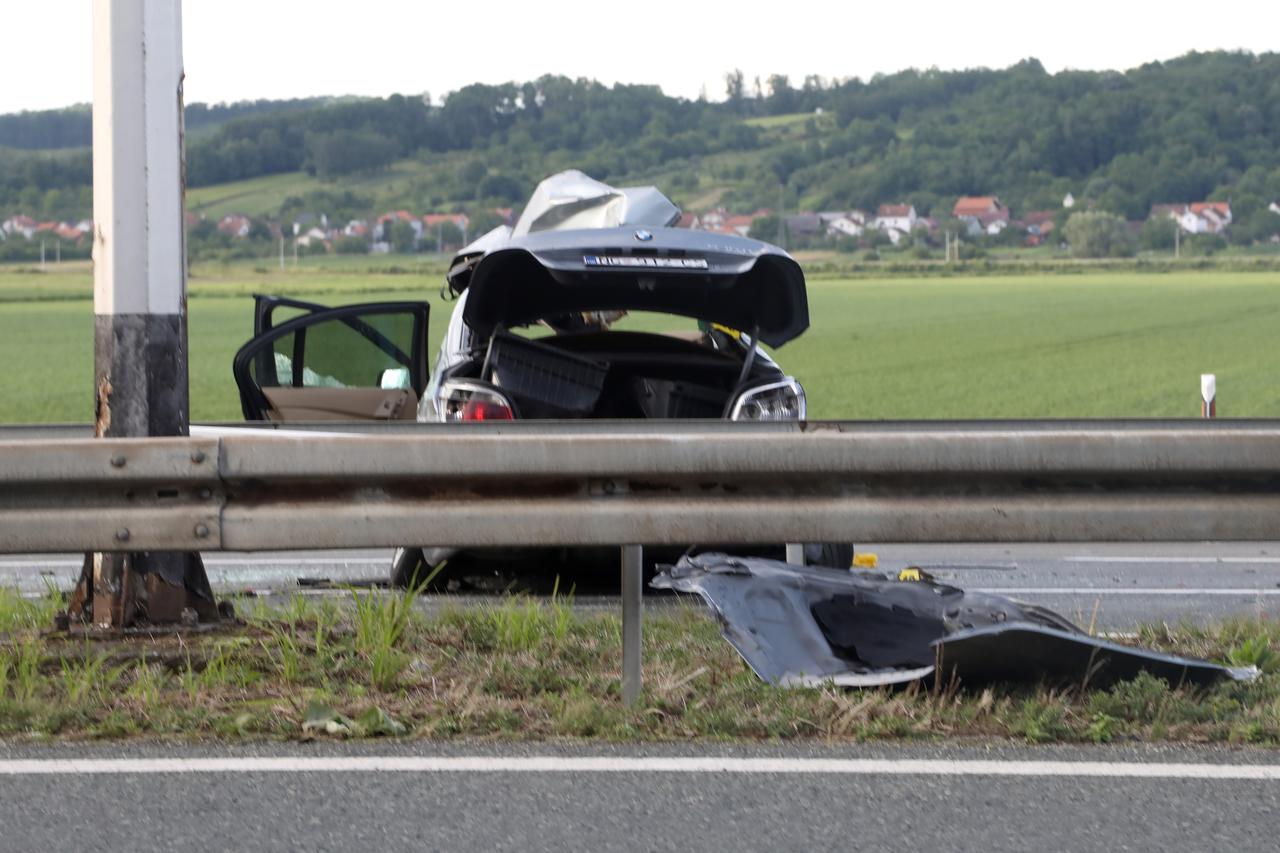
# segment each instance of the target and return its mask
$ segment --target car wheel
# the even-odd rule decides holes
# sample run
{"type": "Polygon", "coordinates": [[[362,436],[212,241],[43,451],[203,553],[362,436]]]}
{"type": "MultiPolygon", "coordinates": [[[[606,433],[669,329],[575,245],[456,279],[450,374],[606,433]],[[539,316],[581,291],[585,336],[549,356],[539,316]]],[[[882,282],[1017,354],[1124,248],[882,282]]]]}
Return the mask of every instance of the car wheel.
{"type": "Polygon", "coordinates": [[[443,581],[440,577],[431,578],[435,567],[428,565],[422,549],[418,547],[396,548],[393,558],[390,576],[390,583],[393,588],[407,589],[425,585],[428,590],[443,581]]]}
{"type": "Polygon", "coordinates": [[[809,543],[804,545],[805,563],[809,566],[830,568],[843,571],[850,569],[854,556],[854,547],[852,543],[809,543]]]}

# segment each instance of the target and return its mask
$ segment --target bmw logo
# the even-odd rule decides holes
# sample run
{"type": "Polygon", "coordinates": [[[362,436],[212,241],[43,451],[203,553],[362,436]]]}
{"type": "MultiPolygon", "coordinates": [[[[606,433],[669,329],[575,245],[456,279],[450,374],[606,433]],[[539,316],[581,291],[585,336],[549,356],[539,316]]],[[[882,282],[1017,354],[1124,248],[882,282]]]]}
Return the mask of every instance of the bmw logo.
{"type": "Polygon", "coordinates": [[[636,239],[643,242],[647,242],[653,240],[653,235],[650,231],[641,229],[636,231],[634,235],[636,239]]]}

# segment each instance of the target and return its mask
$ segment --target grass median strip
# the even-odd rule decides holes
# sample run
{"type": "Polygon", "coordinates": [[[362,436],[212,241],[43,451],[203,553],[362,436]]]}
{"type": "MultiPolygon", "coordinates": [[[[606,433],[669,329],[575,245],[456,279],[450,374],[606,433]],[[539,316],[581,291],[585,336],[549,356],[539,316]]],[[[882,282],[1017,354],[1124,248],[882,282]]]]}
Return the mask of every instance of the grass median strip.
{"type": "Polygon", "coordinates": [[[1280,624],[1269,620],[1236,620],[1207,629],[1161,626],[1142,629],[1138,642],[1161,650],[1262,667],[1260,680],[1192,692],[1146,676],[1104,691],[1062,686],[964,688],[955,684],[923,685],[903,690],[778,689],[759,682],[724,641],[700,604],[676,607],[647,618],[645,629],[645,694],[637,708],[624,707],[619,695],[620,623],[615,615],[582,613],[562,599],[507,598],[490,605],[449,608],[425,616],[407,597],[375,592],[353,592],[351,600],[296,598],[284,609],[248,604],[244,627],[233,631],[93,642],[47,633],[59,604],[54,598],[26,599],[0,590],[0,737],[27,739],[174,737],[197,739],[285,739],[387,737],[523,740],[582,738],[621,741],[817,739],[843,741],[952,737],[1012,738],[1036,742],[1180,741],[1280,744],[1280,624]]]}

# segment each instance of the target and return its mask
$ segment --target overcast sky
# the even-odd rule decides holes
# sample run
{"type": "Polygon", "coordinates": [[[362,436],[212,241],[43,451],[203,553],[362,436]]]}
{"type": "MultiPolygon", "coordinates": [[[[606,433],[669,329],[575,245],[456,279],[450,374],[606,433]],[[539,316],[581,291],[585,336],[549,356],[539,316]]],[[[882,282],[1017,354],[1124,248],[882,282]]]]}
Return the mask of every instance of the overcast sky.
{"type": "MultiPolygon", "coordinates": [[[[1125,68],[1195,50],[1244,49],[1260,52],[1280,50],[1280,1],[1078,0],[1066,3],[996,0],[969,2],[918,0],[894,3],[830,2],[638,2],[555,0],[519,4],[428,0],[376,0],[360,3],[325,0],[185,0],[184,13],[188,101],[212,102],[325,95],[443,94],[470,83],[533,79],[545,73],[628,82],[658,83],[669,95],[723,97],[723,73],[740,67],[749,79],[778,72],[790,75],[797,86],[806,73],[839,79],[917,67],[1003,67],[1032,55],[1050,70],[1125,68]]],[[[0,0],[0,113],[89,102],[91,95],[91,0],[0,0]]]]}

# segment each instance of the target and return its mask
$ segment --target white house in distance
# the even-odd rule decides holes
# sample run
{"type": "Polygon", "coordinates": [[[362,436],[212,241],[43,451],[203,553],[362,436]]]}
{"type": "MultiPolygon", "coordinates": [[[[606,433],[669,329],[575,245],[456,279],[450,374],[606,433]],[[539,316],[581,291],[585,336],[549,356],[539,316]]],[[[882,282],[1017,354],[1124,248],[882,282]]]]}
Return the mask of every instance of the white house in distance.
{"type": "Polygon", "coordinates": [[[953,208],[953,216],[966,223],[969,235],[976,236],[983,233],[994,236],[1001,233],[1009,224],[1011,219],[1009,209],[994,196],[983,196],[979,197],[960,197],[953,208]]]}
{"type": "Polygon", "coordinates": [[[0,224],[0,234],[6,238],[20,236],[28,240],[32,238],[36,232],[39,223],[25,215],[16,215],[0,224]]]}
{"type": "Polygon", "coordinates": [[[906,204],[885,204],[878,207],[874,226],[881,231],[897,231],[909,234],[914,228],[918,219],[917,213],[913,205],[906,204]]]}
{"type": "Polygon", "coordinates": [[[1280,216],[1280,201],[1275,201],[1270,204],[1268,209],[1272,212],[1280,216]]]}
{"type": "Polygon", "coordinates": [[[220,219],[216,227],[222,233],[235,238],[247,238],[252,228],[252,222],[247,216],[236,214],[229,214],[220,219]]]}
{"type": "Polygon", "coordinates": [[[318,226],[313,226],[308,230],[296,236],[296,242],[299,247],[309,247],[315,244],[327,244],[328,238],[328,233],[322,228],[318,226]]]}
{"type": "Polygon", "coordinates": [[[867,227],[869,216],[862,210],[853,210],[846,212],[833,212],[820,214],[826,227],[828,236],[836,236],[859,237],[867,227]]]}
{"type": "Polygon", "coordinates": [[[1185,234],[1222,234],[1232,222],[1232,212],[1229,202],[1202,202],[1188,204],[1173,204],[1153,205],[1150,216],[1154,218],[1164,216],[1174,219],[1185,234]]]}

